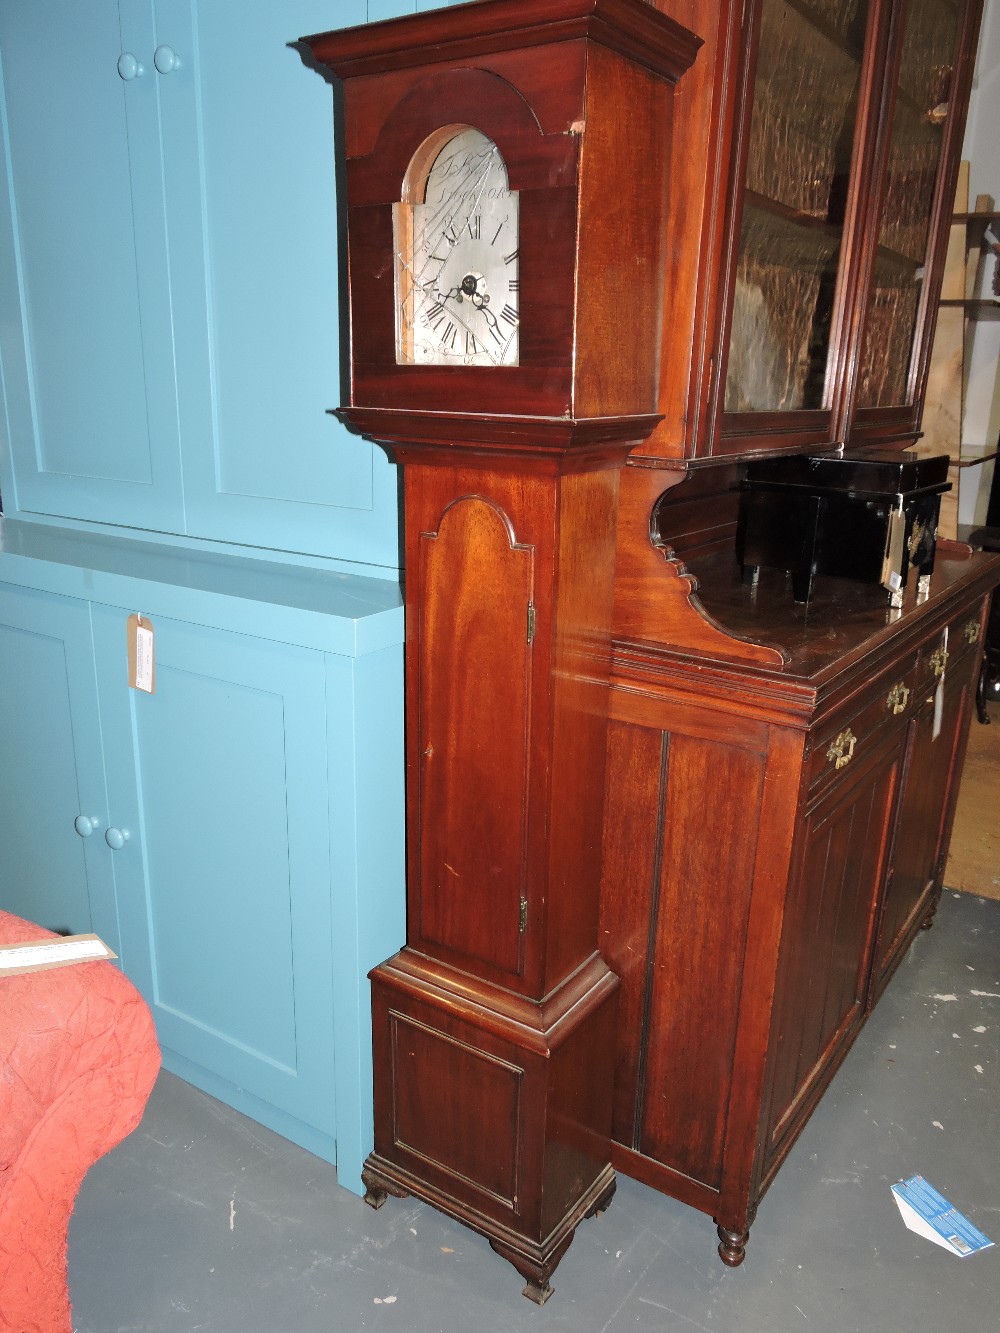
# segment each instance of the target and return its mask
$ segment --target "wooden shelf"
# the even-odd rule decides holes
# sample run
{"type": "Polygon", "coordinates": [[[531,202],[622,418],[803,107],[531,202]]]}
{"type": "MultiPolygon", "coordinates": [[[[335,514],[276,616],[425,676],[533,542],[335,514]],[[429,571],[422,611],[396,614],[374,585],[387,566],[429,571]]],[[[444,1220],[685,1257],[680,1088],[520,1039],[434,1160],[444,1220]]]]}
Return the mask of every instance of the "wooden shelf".
{"type": "Polygon", "coordinates": [[[914,280],[914,275],[925,263],[925,256],[917,259],[888,246],[880,244],[877,248],[876,255],[876,264],[886,265],[909,274],[910,280],[914,280]]]}
{"type": "Polygon", "coordinates": [[[984,322],[994,322],[1000,320],[1000,298],[975,298],[966,300],[954,299],[945,299],[940,302],[940,308],[960,308],[964,309],[969,319],[984,322]]]}
{"type": "Polygon", "coordinates": [[[1000,212],[986,212],[957,213],[953,215],[953,224],[959,224],[964,223],[966,227],[967,249],[982,247],[985,238],[985,234],[992,223],[1000,224],[1000,212]]]}
{"type": "Polygon", "coordinates": [[[747,190],[744,197],[742,259],[751,266],[762,264],[804,273],[818,275],[834,262],[842,241],[841,229],[811,215],[799,212],[769,198],[747,190]]]}

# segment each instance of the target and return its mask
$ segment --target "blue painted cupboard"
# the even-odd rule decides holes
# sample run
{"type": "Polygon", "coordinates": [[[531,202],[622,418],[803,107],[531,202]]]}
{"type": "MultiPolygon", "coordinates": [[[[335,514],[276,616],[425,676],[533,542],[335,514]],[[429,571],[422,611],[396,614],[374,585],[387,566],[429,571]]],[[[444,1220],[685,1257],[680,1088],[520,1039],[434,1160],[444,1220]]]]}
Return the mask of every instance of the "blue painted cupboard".
{"type": "Polygon", "coordinates": [[[153,1006],[167,1067],[333,1161],[345,1186],[360,1190],[360,1165],[371,1146],[369,969],[403,940],[402,639],[397,471],[379,450],[346,432],[327,411],[340,401],[338,221],[331,90],[291,45],[299,34],[434,6],[409,0],[87,0],[39,0],[0,6],[0,857],[0,905],[57,928],[102,933],[153,1006]],[[129,613],[144,614],[154,625],[158,679],[152,696],[127,686],[124,629],[129,613]]]}

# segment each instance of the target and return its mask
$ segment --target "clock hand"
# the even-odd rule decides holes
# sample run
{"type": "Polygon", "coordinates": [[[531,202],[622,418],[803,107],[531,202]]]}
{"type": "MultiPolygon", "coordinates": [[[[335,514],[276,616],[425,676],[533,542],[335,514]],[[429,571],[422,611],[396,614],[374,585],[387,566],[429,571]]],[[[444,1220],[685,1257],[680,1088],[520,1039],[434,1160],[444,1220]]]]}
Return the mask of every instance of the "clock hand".
{"type": "Polygon", "coordinates": [[[488,293],[477,293],[470,297],[475,308],[483,314],[490,332],[496,341],[501,347],[505,347],[508,340],[501,329],[497,318],[488,305],[490,298],[488,293]]]}

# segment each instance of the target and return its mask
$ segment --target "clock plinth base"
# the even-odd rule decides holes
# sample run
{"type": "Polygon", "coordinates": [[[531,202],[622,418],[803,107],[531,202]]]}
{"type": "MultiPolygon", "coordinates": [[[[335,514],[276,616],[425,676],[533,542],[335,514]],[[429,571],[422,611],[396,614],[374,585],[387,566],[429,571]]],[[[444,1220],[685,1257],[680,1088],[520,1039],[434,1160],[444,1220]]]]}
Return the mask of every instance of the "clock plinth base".
{"type": "Polygon", "coordinates": [[[616,1188],[609,1150],[617,980],[597,954],[542,1002],[531,1001],[406,949],[372,972],[376,1145],[362,1172],[371,1205],[380,1206],[387,1194],[416,1197],[480,1233],[526,1279],[525,1296],[541,1305],[551,1292],[549,1279],[583,1219],[605,1210],[616,1188]]]}

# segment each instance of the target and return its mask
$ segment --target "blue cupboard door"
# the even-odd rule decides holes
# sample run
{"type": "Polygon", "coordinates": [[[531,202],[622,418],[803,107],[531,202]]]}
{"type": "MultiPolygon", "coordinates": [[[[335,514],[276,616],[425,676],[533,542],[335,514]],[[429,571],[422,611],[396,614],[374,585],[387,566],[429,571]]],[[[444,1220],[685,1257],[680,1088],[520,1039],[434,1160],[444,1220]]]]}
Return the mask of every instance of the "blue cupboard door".
{"type": "Polygon", "coordinates": [[[112,864],[104,836],[107,813],[89,608],[87,602],[0,585],[0,908],[64,934],[96,931],[116,953],[119,948],[112,864]]]}
{"type": "Polygon", "coordinates": [[[123,836],[115,855],[123,966],[152,1007],[167,1068],[333,1161],[336,1136],[329,838],[323,654],[151,614],[155,648],[155,694],[129,689],[126,678],[126,609],[94,606],[94,636],[107,760],[110,816],[123,836]]]}
{"type": "Polygon", "coordinates": [[[0,5],[0,107],[3,117],[0,170],[0,375],[6,412],[0,411],[0,437],[7,428],[10,463],[0,476],[6,510],[179,531],[183,522],[164,193],[160,158],[158,90],[153,65],[153,18],[151,0],[36,0],[0,5]]]}
{"type": "Polygon", "coordinates": [[[189,535],[392,568],[399,564],[397,473],[382,451],[344,429],[329,413],[341,401],[338,225],[333,91],[291,45],[303,34],[366,21],[365,0],[296,0],[252,5],[156,0],[157,41],[176,52],[179,67],[159,81],[163,114],[165,171],[172,223],[170,238],[187,522],[189,535]]]}

